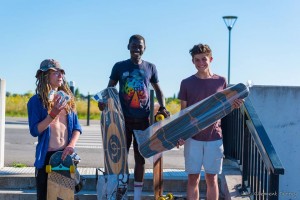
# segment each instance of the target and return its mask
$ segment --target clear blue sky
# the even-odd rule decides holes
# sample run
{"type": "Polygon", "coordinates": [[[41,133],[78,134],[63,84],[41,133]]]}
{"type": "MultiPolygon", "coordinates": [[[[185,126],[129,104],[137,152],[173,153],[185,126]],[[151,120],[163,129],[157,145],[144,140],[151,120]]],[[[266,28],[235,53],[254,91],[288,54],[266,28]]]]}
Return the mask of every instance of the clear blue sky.
{"type": "Polygon", "coordinates": [[[228,61],[228,31],[221,16],[228,15],[237,15],[238,19],[232,31],[231,54],[231,83],[245,82],[251,79],[255,85],[281,85],[300,86],[300,22],[300,0],[253,0],[249,1],[231,0],[213,0],[209,1],[193,0],[154,0],[150,1],[132,0],[113,0],[109,1],[93,0],[0,0],[0,78],[6,80],[7,91],[20,94],[35,90],[35,74],[42,59],[51,58],[58,60],[66,71],[66,77],[68,81],[75,81],[75,87],[85,95],[89,92],[93,94],[105,88],[108,82],[111,69],[115,62],[129,58],[129,53],[126,47],[130,36],[134,34],[140,34],[145,37],[147,48],[142,58],[155,64],[159,73],[160,84],[166,97],[170,97],[178,93],[181,80],[197,72],[192,64],[189,50],[195,43],[204,43],[209,44],[213,51],[213,58],[212,69],[214,73],[227,77],[228,61]]]}

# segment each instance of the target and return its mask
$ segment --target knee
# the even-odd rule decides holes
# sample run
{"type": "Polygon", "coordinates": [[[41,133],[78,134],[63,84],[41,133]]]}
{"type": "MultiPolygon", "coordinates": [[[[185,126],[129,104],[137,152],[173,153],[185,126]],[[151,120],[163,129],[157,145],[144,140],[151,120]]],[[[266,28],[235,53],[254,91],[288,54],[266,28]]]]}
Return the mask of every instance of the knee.
{"type": "Polygon", "coordinates": [[[208,186],[213,187],[217,185],[217,179],[218,175],[216,174],[206,174],[205,179],[206,177],[206,182],[208,186]]]}
{"type": "Polygon", "coordinates": [[[193,185],[198,184],[199,184],[200,180],[200,175],[194,174],[189,174],[188,177],[188,183],[193,185]]]}

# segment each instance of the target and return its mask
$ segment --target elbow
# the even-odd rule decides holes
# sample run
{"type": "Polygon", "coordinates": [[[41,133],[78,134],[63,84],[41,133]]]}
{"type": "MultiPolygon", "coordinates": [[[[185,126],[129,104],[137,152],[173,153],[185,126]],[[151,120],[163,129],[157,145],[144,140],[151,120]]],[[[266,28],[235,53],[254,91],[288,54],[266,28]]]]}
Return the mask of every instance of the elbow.
{"type": "Polygon", "coordinates": [[[30,134],[34,137],[36,137],[40,134],[38,133],[31,131],[30,130],[30,134]]]}
{"type": "Polygon", "coordinates": [[[38,137],[40,134],[37,127],[38,126],[30,128],[30,134],[34,137],[38,137]]]}

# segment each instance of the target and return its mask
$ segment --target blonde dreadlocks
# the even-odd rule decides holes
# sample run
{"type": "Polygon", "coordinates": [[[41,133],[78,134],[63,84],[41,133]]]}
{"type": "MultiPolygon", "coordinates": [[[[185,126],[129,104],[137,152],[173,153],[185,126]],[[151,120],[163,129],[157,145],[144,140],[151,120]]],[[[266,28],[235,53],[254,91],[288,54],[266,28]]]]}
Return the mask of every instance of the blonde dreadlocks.
{"type": "MultiPolygon", "coordinates": [[[[42,103],[49,113],[53,106],[53,102],[50,102],[48,99],[48,95],[51,89],[52,89],[49,82],[49,78],[50,70],[43,72],[41,72],[37,78],[36,83],[36,94],[38,94],[42,101],[42,103]]],[[[62,90],[63,91],[71,97],[70,101],[67,104],[65,108],[67,113],[68,113],[71,111],[76,112],[76,107],[75,103],[74,96],[71,91],[69,87],[65,78],[64,76],[63,78],[63,82],[62,86],[58,87],[58,90],[62,90]]]]}

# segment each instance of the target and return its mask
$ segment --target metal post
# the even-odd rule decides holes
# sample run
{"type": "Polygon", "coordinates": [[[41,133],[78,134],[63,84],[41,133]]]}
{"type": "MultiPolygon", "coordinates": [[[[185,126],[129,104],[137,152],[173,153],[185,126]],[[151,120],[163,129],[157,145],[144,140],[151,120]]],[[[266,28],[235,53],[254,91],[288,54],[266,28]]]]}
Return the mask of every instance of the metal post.
{"type": "Polygon", "coordinates": [[[152,125],[154,122],[154,89],[150,89],[150,124],[152,125]]]}
{"type": "Polygon", "coordinates": [[[269,186],[268,191],[270,198],[268,199],[273,200],[278,200],[279,198],[279,175],[277,174],[273,174],[275,173],[271,172],[269,180],[269,186]]]}
{"type": "MultiPolygon", "coordinates": [[[[153,183],[154,195],[154,199],[158,199],[163,193],[163,157],[161,153],[160,157],[154,156],[153,159],[153,183]]],[[[152,125],[154,122],[154,90],[152,87],[150,90],[150,124],[152,125]]]]}
{"type": "Polygon", "coordinates": [[[74,92],[75,82],[74,81],[70,81],[70,84],[69,82],[70,89],[74,96],[75,96],[75,92],[74,94],[75,90],[74,92]]]}
{"type": "Polygon", "coordinates": [[[231,28],[228,28],[229,32],[229,43],[228,58],[228,84],[230,84],[230,59],[231,45],[231,28]]]}
{"type": "Polygon", "coordinates": [[[231,31],[237,19],[237,16],[223,16],[223,19],[229,31],[229,43],[228,58],[228,84],[230,84],[230,61],[231,45],[231,31]]]}
{"type": "Polygon", "coordinates": [[[5,80],[1,79],[0,80],[0,168],[4,167],[4,159],[5,141],[5,114],[6,96],[6,84],[5,80]]]}
{"type": "Polygon", "coordinates": [[[90,95],[88,92],[87,101],[87,126],[91,125],[90,124],[90,95]]]}

